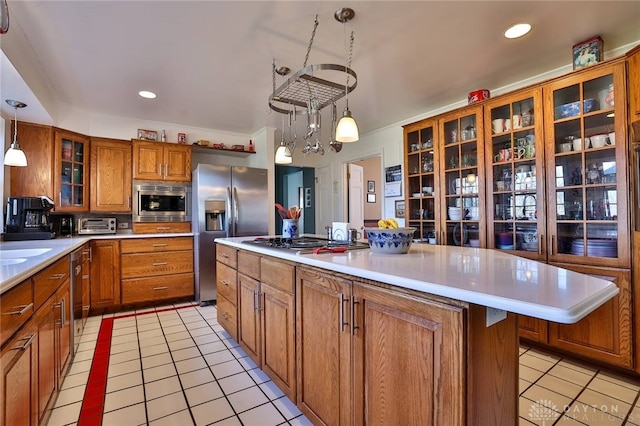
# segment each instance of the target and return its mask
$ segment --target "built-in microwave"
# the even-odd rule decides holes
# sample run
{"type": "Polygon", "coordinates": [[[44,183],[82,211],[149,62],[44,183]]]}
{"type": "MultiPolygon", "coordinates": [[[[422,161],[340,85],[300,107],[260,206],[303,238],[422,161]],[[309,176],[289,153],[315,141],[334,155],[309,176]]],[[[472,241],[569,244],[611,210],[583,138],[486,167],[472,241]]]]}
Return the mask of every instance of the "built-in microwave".
{"type": "Polygon", "coordinates": [[[174,183],[139,181],[135,181],[133,187],[134,196],[133,199],[133,222],[191,222],[191,183],[174,183]]]}

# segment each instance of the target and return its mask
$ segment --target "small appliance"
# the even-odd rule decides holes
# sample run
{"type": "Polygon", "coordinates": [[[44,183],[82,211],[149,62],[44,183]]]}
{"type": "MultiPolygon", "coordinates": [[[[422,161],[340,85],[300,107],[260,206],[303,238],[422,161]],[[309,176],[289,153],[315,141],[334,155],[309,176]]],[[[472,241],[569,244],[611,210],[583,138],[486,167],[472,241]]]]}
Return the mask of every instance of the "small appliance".
{"type": "Polygon", "coordinates": [[[71,237],[74,233],[74,219],[73,215],[59,215],[53,214],[49,217],[53,227],[53,230],[56,234],[56,236],[65,237],[71,237]]]}
{"type": "Polygon", "coordinates": [[[80,218],[78,221],[78,234],[85,235],[111,234],[115,234],[117,230],[116,222],[116,218],[96,218],[88,217],[86,218],[80,218]]]}
{"type": "Polygon", "coordinates": [[[133,222],[191,222],[191,184],[157,182],[135,181],[133,187],[134,191],[133,204],[133,222]]]}
{"type": "Polygon", "coordinates": [[[4,237],[4,241],[37,240],[52,239],[56,236],[49,218],[49,212],[54,206],[54,202],[49,198],[45,196],[38,197],[8,197],[5,232],[4,237]]]}

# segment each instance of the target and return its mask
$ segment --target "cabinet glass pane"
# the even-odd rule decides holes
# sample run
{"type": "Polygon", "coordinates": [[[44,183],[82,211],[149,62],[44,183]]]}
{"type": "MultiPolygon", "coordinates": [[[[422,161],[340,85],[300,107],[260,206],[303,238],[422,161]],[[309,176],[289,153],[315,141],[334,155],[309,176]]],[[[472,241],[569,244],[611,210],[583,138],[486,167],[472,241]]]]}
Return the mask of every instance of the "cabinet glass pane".
{"type": "Polygon", "coordinates": [[[416,228],[415,237],[416,241],[428,243],[431,236],[431,243],[435,244],[435,228],[436,206],[434,193],[435,189],[435,160],[434,131],[433,126],[429,126],[407,134],[406,142],[408,175],[407,186],[408,209],[405,213],[408,225],[416,228]]]}
{"type": "Polygon", "coordinates": [[[83,166],[80,164],[74,164],[73,171],[73,183],[76,184],[82,184],[83,182],[83,166]]]}
{"type": "Polygon", "coordinates": [[[84,144],[82,143],[77,142],[75,143],[74,144],[74,161],[83,163],[84,161],[84,144]]]}
{"type": "Polygon", "coordinates": [[[64,160],[71,160],[72,156],[72,150],[73,142],[69,140],[63,139],[62,141],[61,148],[62,146],[61,158],[64,160]]]}
{"type": "Polygon", "coordinates": [[[80,186],[73,186],[73,205],[76,206],[82,206],[84,201],[83,196],[83,188],[80,186]]]}

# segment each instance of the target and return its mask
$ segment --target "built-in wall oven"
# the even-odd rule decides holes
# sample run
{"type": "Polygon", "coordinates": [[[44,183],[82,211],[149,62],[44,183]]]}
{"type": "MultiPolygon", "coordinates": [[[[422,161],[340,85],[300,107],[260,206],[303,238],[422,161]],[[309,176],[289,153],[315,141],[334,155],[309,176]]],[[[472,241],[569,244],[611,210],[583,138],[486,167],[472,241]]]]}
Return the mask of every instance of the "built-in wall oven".
{"type": "Polygon", "coordinates": [[[133,213],[133,222],[190,222],[192,205],[191,198],[191,183],[175,183],[136,181],[134,182],[133,213]]]}

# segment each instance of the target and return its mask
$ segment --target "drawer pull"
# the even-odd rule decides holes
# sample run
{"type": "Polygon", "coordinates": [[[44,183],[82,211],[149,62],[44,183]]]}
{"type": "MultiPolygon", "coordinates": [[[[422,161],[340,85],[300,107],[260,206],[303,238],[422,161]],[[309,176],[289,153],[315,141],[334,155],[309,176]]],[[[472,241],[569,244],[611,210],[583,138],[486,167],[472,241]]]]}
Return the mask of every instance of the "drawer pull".
{"type": "Polygon", "coordinates": [[[164,290],[168,289],[168,286],[162,286],[158,287],[154,287],[153,290],[164,290]]]}
{"type": "Polygon", "coordinates": [[[36,333],[33,333],[30,337],[22,339],[20,340],[26,340],[26,341],[22,346],[11,348],[11,350],[25,350],[30,346],[37,335],[36,333]]]}
{"type": "Polygon", "coordinates": [[[159,231],[167,231],[171,229],[170,227],[157,227],[156,229],[159,231]]]}
{"type": "Polygon", "coordinates": [[[168,245],[165,243],[157,243],[155,244],[151,245],[154,247],[164,247],[168,245]]]}
{"type": "Polygon", "coordinates": [[[152,264],[154,265],[152,266],[162,266],[167,265],[167,262],[157,262],[152,264]]]}
{"type": "Polygon", "coordinates": [[[49,279],[52,280],[58,280],[63,278],[67,274],[62,273],[60,274],[55,274],[50,276],[49,279]]]}
{"type": "Polygon", "coordinates": [[[228,255],[226,253],[222,253],[221,252],[220,257],[224,258],[228,258],[228,255]]]}
{"type": "Polygon", "coordinates": [[[90,306],[88,305],[84,306],[82,308],[83,311],[88,311],[90,310],[90,306]]]}
{"type": "Polygon", "coordinates": [[[23,305],[15,307],[21,310],[19,310],[14,311],[5,313],[8,315],[20,315],[20,316],[24,314],[30,309],[33,307],[33,303],[29,303],[28,305],[23,305]]]}
{"type": "Polygon", "coordinates": [[[225,285],[226,286],[230,285],[228,284],[230,283],[226,280],[221,280],[221,283],[225,285]]]}

